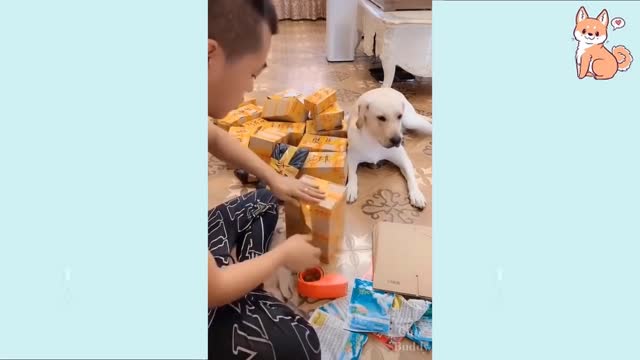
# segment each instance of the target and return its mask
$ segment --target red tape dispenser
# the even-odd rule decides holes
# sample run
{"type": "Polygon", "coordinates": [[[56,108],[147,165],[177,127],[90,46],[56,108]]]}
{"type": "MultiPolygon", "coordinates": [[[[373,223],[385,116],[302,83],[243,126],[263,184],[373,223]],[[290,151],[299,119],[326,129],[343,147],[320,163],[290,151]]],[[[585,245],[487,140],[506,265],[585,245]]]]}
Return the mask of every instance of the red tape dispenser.
{"type": "Polygon", "coordinates": [[[324,271],[321,267],[316,267],[299,273],[298,278],[298,291],[300,295],[308,298],[319,299],[331,299],[343,297],[347,295],[347,289],[348,283],[347,279],[340,275],[334,273],[325,275],[324,271]]]}

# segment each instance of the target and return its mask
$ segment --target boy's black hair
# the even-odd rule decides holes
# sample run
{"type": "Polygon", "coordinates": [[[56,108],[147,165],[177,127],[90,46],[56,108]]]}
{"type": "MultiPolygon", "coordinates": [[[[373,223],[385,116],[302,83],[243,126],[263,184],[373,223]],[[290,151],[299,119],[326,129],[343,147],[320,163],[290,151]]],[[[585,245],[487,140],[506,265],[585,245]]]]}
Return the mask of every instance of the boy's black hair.
{"type": "Polygon", "coordinates": [[[258,50],[262,45],[261,27],[263,22],[267,24],[272,34],[276,34],[278,30],[278,18],[272,0],[208,0],[208,38],[217,41],[225,52],[227,59],[233,59],[258,50]]]}

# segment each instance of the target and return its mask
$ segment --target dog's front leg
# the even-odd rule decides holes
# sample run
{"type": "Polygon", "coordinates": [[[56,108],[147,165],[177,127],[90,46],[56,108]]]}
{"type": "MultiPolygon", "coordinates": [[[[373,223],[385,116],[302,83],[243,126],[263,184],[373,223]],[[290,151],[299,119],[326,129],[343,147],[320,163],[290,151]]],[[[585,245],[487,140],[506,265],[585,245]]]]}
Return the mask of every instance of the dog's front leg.
{"type": "Polygon", "coordinates": [[[358,187],[357,170],[359,163],[355,157],[352,152],[348,152],[347,159],[348,173],[348,177],[346,191],[347,202],[352,203],[356,201],[358,196],[358,187]]]}
{"type": "Polygon", "coordinates": [[[416,208],[423,209],[426,207],[427,202],[417,183],[415,175],[415,170],[411,161],[403,147],[401,147],[388,159],[399,167],[406,180],[411,204],[416,208]]]}

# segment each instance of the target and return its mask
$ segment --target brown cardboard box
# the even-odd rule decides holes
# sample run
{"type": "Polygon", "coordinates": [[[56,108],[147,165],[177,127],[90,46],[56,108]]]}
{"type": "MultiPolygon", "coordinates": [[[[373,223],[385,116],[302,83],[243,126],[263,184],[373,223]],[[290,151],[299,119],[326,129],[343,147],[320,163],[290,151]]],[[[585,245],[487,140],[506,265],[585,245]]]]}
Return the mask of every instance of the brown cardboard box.
{"type": "Polygon", "coordinates": [[[229,135],[234,138],[239,139],[243,136],[246,135],[251,135],[251,133],[248,129],[243,126],[233,126],[229,128],[229,135]]]}
{"type": "Polygon", "coordinates": [[[345,118],[342,122],[341,127],[333,130],[327,130],[319,131],[315,128],[315,124],[313,120],[308,120],[306,128],[306,134],[326,136],[346,138],[348,137],[348,120],[345,118]]]}
{"type": "Polygon", "coordinates": [[[307,111],[309,112],[312,119],[316,118],[319,114],[327,109],[337,101],[336,90],[329,88],[322,88],[317,91],[304,99],[304,104],[307,111]]]}
{"type": "Polygon", "coordinates": [[[249,148],[264,161],[269,164],[270,158],[276,143],[282,143],[286,142],[288,134],[282,130],[274,129],[263,129],[252,135],[249,141],[249,148]]]}
{"type": "Polygon", "coordinates": [[[373,233],[373,287],[380,290],[426,298],[432,298],[432,245],[431,228],[427,227],[407,224],[384,222],[378,222],[375,227],[373,233]]]}
{"type": "Polygon", "coordinates": [[[253,104],[253,105],[257,105],[257,100],[255,98],[251,98],[244,101],[238,105],[238,108],[242,107],[246,105],[253,104]]]}
{"type": "Polygon", "coordinates": [[[294,97],[298,98],[302,97],[302,93],[294,89],[289,89],[282,91],[266,97],[268,98],[266,99],[274,99],[281,98],[294,97]]]}
{"type": "Polygon", "coordinates": [[[299,180],[311,186],[318,186],[320,190],[325,192],[326,198],[318,204],[311,204],[301,203],[301,205],[289,202],[285,203],[285,217],[287,232],[287,237],[300,233],[306,233],[310,232],[312,235],[312,244],[321,249],[321,255],[320,260],[326,264],[330,263],[336,256],[344,237],[344,232],[345,210],[346,204],[345,187],[328,181],[312,177],[304,174],[299,180]]]}
{"type": "Polygon", "coordinates": [[[286,144],[276,143],[270,159],[270,166],[279,174],[284,176],[296,178],[298,174],[303,167],[305,163],[309,153],[307,149],[302,149],[286,144]]]}
{"type": "Polygon", "coordinates": [[[261,107],[251,104],[249,104],[244,106],[237,109],[233,110],[227,114],[224,118],[219,120],[216,122],[218,126],[228,131],[229,128],[233,126],[241,126],[246,122],[250,120],[255,119],[260,117],[263,109],[261,107]]]}
{"type": "Polygon", "coordinates": [[[344,119],[344,110],[337,104],[339,103],[335,103],[327,109],[320,113],[317,117],[312,120],[315,125],[315,129],[320,131],[333,130],[341,127],[344,119]]]}
{"type": "Polygon", "coordinates": [[[308,148],[312,152],[343,152],[347,151],[348,140],[344,138],[324,136],[305,134],[298,145],[298,147],[303,148],[308,148]]]}
{"type": "Polygon", "coordinates": [[[302,170],[301,174],[311,176],[333,182],[338,184],[345,185],[347,178],[346,152],[310,152],[307,157],[306,161],[302,170]]]}
{"type": "Polygon", "coordinates": [[[384,11],[411,10],[432,10],[432,0],[370,0],[384,11]]]}
{"type": "Polygon", "coordinates": [[[306,123],[276,122],[265,121],[262,126],[262,129],[273,128],[281,130],[286,132],[290,135],[288,135],[287,143],[294,146],[297,146],[304,135],[306,127],[306,123]]]}
{"type": "Polygon", "coordinates": [[[269,122],[261,118],[255,118],[257,119],[253,119],[246,122],[242,125],[244,128],[248,129],[251,134],[253,134],[257,132],[262,129],[264,125],[268,123],[269,122]]]}
{"type": "Polygon", "coordinates": [[[296,97],[287,97],[273,96],[267,99],[264,105],[262,117],[268,120],[276,121],[299,122],[304,122],[306,119],[305,107],[302,101],[296,97]]]}

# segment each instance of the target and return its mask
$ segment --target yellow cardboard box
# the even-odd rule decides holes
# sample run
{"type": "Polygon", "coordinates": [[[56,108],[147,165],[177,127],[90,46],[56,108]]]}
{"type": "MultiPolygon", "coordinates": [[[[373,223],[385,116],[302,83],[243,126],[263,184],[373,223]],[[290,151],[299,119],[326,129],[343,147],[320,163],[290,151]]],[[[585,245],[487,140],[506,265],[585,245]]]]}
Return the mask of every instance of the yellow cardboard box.
{"type": "Polygon", "coordinates": [[[348,120],[345,118],[342,122],[341,127],[333,130],[324,130],[320,131],[315,128],[315,123],[312,119],[307,121],[306,131],[305,129],[306,134],[317,135],[336,137],[347,138],[348,136],[348,120]]]}
{"type": "Polygon", "coordinates": [[[257,133],[251,135],[249,142],[249,148],[255,153],[264,161],[269,164],[270,158],[276,144],[279,143],[285,143],[288,136],[288,134],[282,130],[270,128],[258,131],[257,133]]]}
{"type": "Polygon", "coordinates": [[[348,140],[345,138],[305,134],[298,145],[299,148],[308,148],[312,152],[346,152],[347,148],[348,140]]]}
{"type": "Polygon", "coordinates": [[[315,125],[315,129],[320,131],[333,130],[341,127],[344,119],[344,110],[337,104],[339,103],[335,103],[327,109],[321,113],[315,118],[312,120],[315,125]]]}
{"type": "Polygon", "coordinates": [[[306,127],[306,123],[277,122],[273,122],[265,121],[262,127],[262,129],[272,128],[281,130],[289,133],[287,143],[294,146],[297,146],[304,135],[306,127]]]}
{"type": "Polygon", "coordinates": [[[252,134],[256,133],[257,132],[263,128],[265,124],[269,123],[268,122],[262,118],[255,118],[257,119],[250,120],[244,123],[242,126],[247,129],[252,134]]]}
{"type": "Polygon", "coordinates": [[[246,122],[250,120],[255,119],[260,117],[262,113],[263,108],[253,104],[249,104],[244,106],[237,109],[233,110],[227,114],[224,118],[217,121],[217,125],[224,129],[228,131],[231,126],[241,126],[246,122]]]}
{"type": "Polygon", "coordinates": [[[255,98],[251,98],[244,101],[238,105],[238,108],[242,107],[246,105],[253,104],[253,105],[257,105],[257,100],[255,98]]]}
{"type": "Polygon", "coordinates": [[[347,175],[346,152],[310,152],[308,155],[303,168],[301,174],[311,176],[343,185],[346,185],[347,175]]]}
{"type": "Polygon", "coordinates": [[[306,115],[304,103],[298,97],[286,97],[274,96],[267,99],[264,105],[262,117],[268,120],[276,121],[299,122],[304,122],[306,119],[306,115]]]}
{"type": "Polygon", "coordinates": [[[251,133],[250,132],[247,128],[240,126],[233,126],[229,128],[229,134],[233,137],[238,140],[245,145],[248,146],[248,141],[250,138],[251,133]]]}
{"type": "Polygon", "coordinates": [[[295,178],[303,167],[305,163],[309,153],[307,149],[299,149],[295,147],[287,144],[279,143],[275,145],[275,146],[271,156],[270,163],[271,167],[278,173],[282,175],[295,178]]]}
{"type": "Polygon", "coordinates": [[[289,202],[285,203],[285,216],[287,237],[300,233],[312,233],[312,244],[321,249],[321,261],[326,264],[330,263],[336,256],[344,237],[344,231],[346,200],[345,193],[346,187],[307,175],[303,175],[299,180],[311,186],[318,186],[326,195],[325,199],[319,203],[313,204],[289,202]]]}
{"type": "Polygon", "coordinates": [[[313,119],[317,117],[320,113],[327,109],[337,101],[336,90],[329,88],[322,88],[317,91],[311,95],[305,98],[304,102],[306,110],[310,113],[310,117],[313,119]]]}
{"type": "Polygon", "coordinates": [[[303,94],[294,89],[289,89],[282,91],[266,97],[269,99],[284,98],[291,97],[295,97],[300,98],[303,94]]]}

